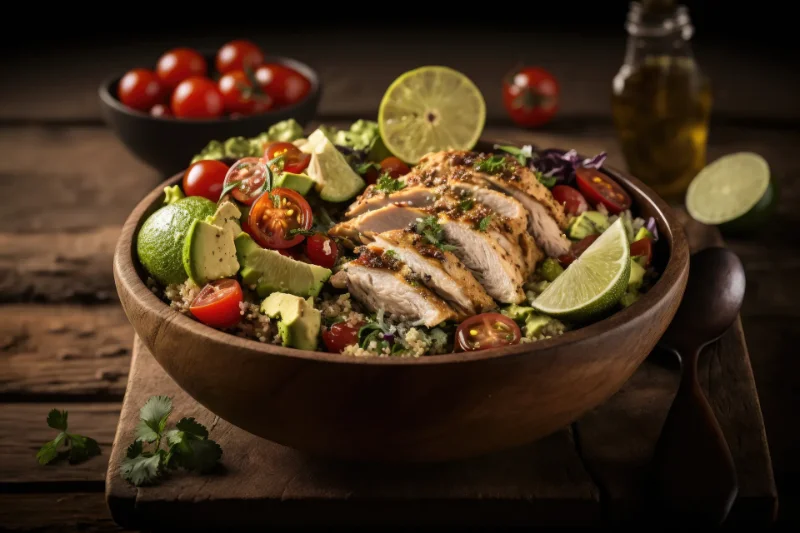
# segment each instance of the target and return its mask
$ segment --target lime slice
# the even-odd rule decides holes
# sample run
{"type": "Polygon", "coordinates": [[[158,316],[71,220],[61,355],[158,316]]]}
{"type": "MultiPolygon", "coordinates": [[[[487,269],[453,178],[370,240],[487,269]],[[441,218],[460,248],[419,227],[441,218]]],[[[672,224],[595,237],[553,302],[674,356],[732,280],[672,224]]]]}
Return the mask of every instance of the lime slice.
{"type": "Polygon", "coordinates": [[[772,196],[771,189],[770,168],[763,156],[750,152],[738,152],[721,157],[703,168],[692,180],[686,194],[686,208],[691,217],[704,224],[717,225],[731,222],[747,214],[761,203],[768,196],[766,204],[771,203],[772,196]]]}
{"type": "Polygon", "coordinates": [[[384,95],[379,108],[378,121],[382,139],[387,149],[400,159],[410,164],[416,164],[426,153],[444,150],[469,150],[476,144],[483,130],[486,114],[485,101],[480,91],[472,81],[463,74],[450,68],[441,66],[425,66],[404,73],[391,84],[384,95]]]}
{"type": "Polygon", "coordinates": [[[618,303],[626,289],[630,274],[630,247],[623,219],[619,218],[596,240],[560,275],[535,299],[532,305],[540,313],[570,321],[585,321],[601,315],[618,303]]]}

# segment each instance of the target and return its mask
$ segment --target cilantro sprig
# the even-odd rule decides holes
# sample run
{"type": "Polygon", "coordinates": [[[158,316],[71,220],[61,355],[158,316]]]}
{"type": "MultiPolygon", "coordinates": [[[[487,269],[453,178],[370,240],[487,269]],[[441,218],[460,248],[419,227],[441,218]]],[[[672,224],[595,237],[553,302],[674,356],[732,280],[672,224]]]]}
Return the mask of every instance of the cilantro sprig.
{"type": "Polygon", "coordinates": [[[488,229],[492,219],[492,215],[487,215],[480,220],[478,226],[478,230],[482,232],[486,232],[488,229]]]}
{"type": "Polygon", "coordinates": [[[425,238],[429,244],[431,244],[443,251],[451,251],[456,249],[456,247],[444,242],[444,232],[435,215],[431,215],[424,218],[417,219],[414,228],[415,232],[425,238]]]}
{"type": "MultiPolygon", "coordinates": [[[[264,164],[264,180],[261,186],[251,196],[255,197],[259,196],[265,192],[271,192],[274,179],[274,172],[272,168],[273,164],[278,170],[283,168],[284,155],[279,155],[264,164]]],[[[250,178],[245,178],[232,181],[221,190],[219,203],[228,193],[237,188],[250,178]]],[[[248,164],[240,161],[233,164],[237,171],[243,166],[248,164]]]]}
{"type": "Polygon", "coordinates": [[[68,432],[68,411],[53,409],[48,413],[47,424],[50,428],[60,431],[56,437],[42,446],[36,454],[37,461],[42,465],[46,465],[57,459],[66,457],[70,464],[77,464],[85,461],[94,456],[100,455],[101,451],[96,440],[79,434],[68,432]]]}
{"type": "Polygon", "coordinates": [[[506,168],[506,158],[501,155],[494,155],[477,162],[474,166],[476,170],[490,174],[495,174],[503,172],[506,168]]]}
{"type": "Polygon", "coordinates": [[[499,145],[495,144],[494,149],[500,150],[514,156],[520,164],[520,165],[525,166],[529,160],[533,157],[532,145],[526,145],[521,148],[510,145],[499,145]]]}
{"type": "Polygon", "coordinates": [[[121,477],[136,486],[151,485],[165,477],[169,471],[179,468],[204,474],[213,470],[217,465],[222,455],[222,450],[216,442],[208,438],[208,429],[191,417],[184,417],[178,421],[173,429],[167,430],[168,419],[173,409],[172,399],[167,396],[151,396],[140,410],[140,420],[136,429],[136,439],[129,446],[120,469],[121,477]]]}
{"type": "Polygon", "coordinates": [[[546,175],[539,171],[534,171],[534,173],[539,182],[547,188],[552,189],[555,185],[558,179],[554,176],[550,176],[546,175]]]}
{"type": "Polygon", "coordinates": [[[398,179],[392,177],[388,174],[385,173],[378,177],[375,187],[375,189],[386,193],[390,193],[399,191],[405,188],[406,184],[398,179]]]}

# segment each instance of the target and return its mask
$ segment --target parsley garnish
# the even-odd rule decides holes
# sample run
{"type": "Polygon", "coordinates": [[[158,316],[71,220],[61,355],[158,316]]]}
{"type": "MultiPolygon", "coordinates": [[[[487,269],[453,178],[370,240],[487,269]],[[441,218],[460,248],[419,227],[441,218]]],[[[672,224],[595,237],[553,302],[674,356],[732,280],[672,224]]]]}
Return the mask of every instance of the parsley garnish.
{"type": "Polygon", "coordinates": [[[407,185],[398,179],[393,178],[388,174],[382,174],[377,180],[375,187],[376,190],[382,191],[387,193],[396,192],[402,190],[407,185]]]}
{"type": "Polygon", "coordinates": [[[553,187],[557,183],[557,178],[554,176],[545,176],[542,172],[538,171],[534,171],[537,178],[540,183],[549,189],[553,187]]]}
{"type": "Polygon", "coordinates": [[[526,165],[528,159],[532,158],[532,146],[528,145],[519,148],[515,146],[507,145],[494,145],[494,149],[501,150],[514,156],[519,161],[520,165],[526,165]]]}
{"type": "Polygon", "coordinates": [[[478,225],[478,230],[484,232],[486,232],[492,219],[492,215],[487,215],[481,219],[478,225]]]}
{"type": "Polygon", "coordinates": [[[506,169],[506,158],[501,155],[494,155],[480,161],[475,164],[475,169],[484,172],[491,174],[499,173],[506,169]]]}
{"type": "Polygon", "coordinates": [[[415,232],[423,236],[431,244],[443,251],[450,251],[456,249],[456,247],[452,245],[443,243],[444,233],[435,216],[431,215],[422,219],[417,219],[417,221],[414,228],[415,232]]]}
{"type": "Polygon", "coordinates": [[[390,259],[396,259],[397,255],[395,251],[393,250],[387,250],[385,251],[384,251],[383,255],[387,256],[390,259]]]}
{"type": "Polygon", "coordinates": [[[137,438],[129,446],[121,467],[121,477],[136,486],[154,484],[171,469],[181,468],[202,473],[207,473],[215,468],[222,454],[220,446],[214,441],[208,438],[208,429],[191,417],[183,418],[177,422],[174,429],[167,431],[167,421],[173,409],[171,398],[165,396],[151,396],[140,410],[140,421],[136,428],[137,438]],[[161,445],[166,442],[166,448],[161,445]]]}
{"type": "Polygon", "coordinates": [[[474,200],[472,199],[465,199],[460,202],[459,207],[462,211],[468,211],[472,209],[474,205],[474,200]]]}
{"type": "Polygon", "coordinates": [[[68,412],[53,409],[48,413],[47,424],[50,428],[59,430],[58,435],[51,441],[44,444],[36,454],[39,464],[45,465],[60,457],[67,457],[70,464],[77,464],[101,453],[98,443],[94,439],[73,433],[68,433],[68,412]]]}

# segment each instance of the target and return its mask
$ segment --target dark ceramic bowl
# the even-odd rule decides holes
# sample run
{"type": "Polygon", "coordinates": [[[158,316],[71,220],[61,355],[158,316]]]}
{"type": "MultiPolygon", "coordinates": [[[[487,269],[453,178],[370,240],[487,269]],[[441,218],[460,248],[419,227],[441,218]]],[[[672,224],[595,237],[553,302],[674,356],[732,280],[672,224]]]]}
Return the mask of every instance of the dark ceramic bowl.
{"type": "MultiPolygon", "coordinates": [[[[181,119],[170,117],[155,117],[145,112],[135,110],[123,105],[116,96],[118,83],[124,73],[120,73],[105,81],[99,86],[99,99],[104,120],[128,149],[138,158],[167,176],[185,168],[194,156],[212,140],[223,140],[236,136],[253,137],[265,131],[274,123],[293,117],[304,128],[315,116],[322,90],[321,83],[317,74],[311,67],[293,59],[277,56],[266,57],[267,62],[280,63],[297,70],[311,81],[311,90],[305,99],[293,105],[255,115],[236,118],[202,119],[181,119]]],[[[214,54],[206,54],[207,63],[213,66],[214,54]]]]}

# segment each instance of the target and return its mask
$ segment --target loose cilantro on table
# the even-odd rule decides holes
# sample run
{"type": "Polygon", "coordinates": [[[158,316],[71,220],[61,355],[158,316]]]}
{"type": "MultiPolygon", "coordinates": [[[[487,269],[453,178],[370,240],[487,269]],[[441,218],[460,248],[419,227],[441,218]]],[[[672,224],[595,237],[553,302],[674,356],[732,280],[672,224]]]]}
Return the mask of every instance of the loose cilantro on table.
{"type": "Polygon", "coordinates": [[[140,410],[140,420],[136,429],[136,439],[129,446],[120,470],[122,478],[136,486],[154,484],[165,476],[169,470],[180,468],[201,473],[208,473],[216,467],[222,455],[222,450],[216,442],[208,438],[208,429],[191,417],[184,417],[177,422],[174,429],[167,430],[167,422],[173,408],[171,397],[163,396],[151,396],[140,410]]]}
{"type": "Polygon", "coordinates": [[[68,410],[61,411],[53,409],[48,413],[47,424],[50,428],[59,430],[58,435],[51,441],[44,444],[36,454],[39,464],[45,465],[60,457],[67,457],[70,464],[77,464],[101,453],[97,440],[74,433],[68,433],[68,410]]]}
{"type": "Polygon", "coordinates": [[[424,218],[418,219],[414,227],[416,233],[423,236],[428,242],[443,251],[451,251],[456,249],[456,247],[444,242],[444,233],[435,216],[431,215],[424,218]]]}

